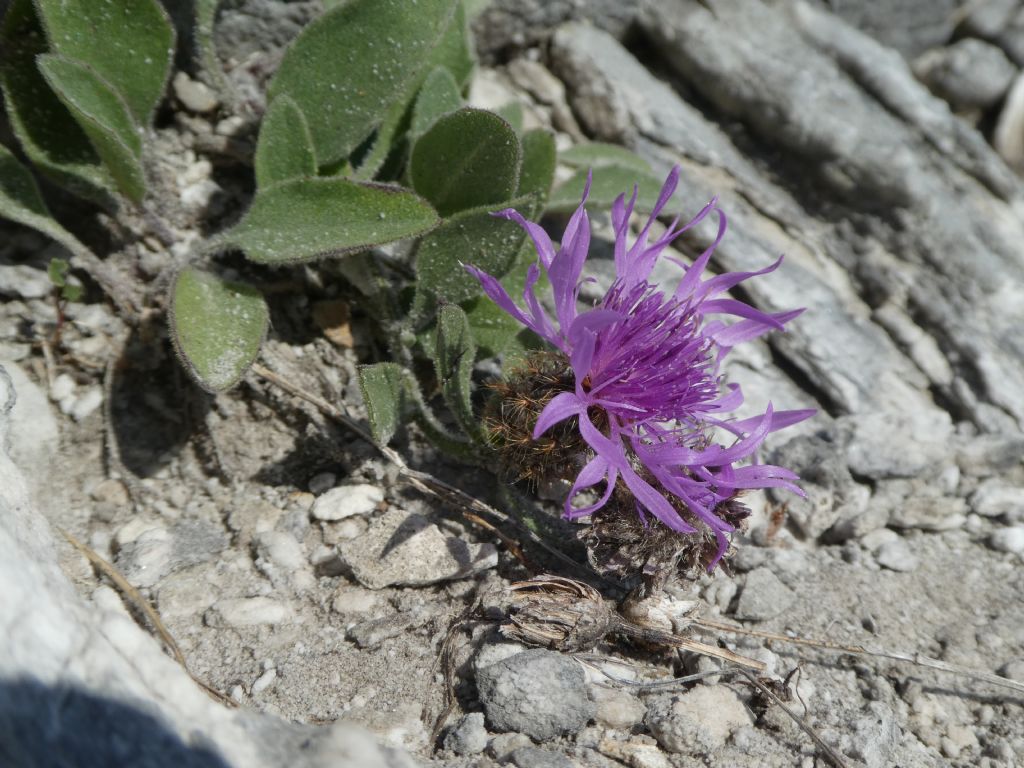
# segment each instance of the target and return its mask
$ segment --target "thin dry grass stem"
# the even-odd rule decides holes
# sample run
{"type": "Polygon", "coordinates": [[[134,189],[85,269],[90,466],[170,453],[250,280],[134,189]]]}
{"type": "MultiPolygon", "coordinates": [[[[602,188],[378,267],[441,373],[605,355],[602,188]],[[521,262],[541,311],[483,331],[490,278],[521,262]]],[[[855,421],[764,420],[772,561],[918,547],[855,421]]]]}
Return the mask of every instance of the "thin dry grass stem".
{"type": "Polygon", "coordinates": [[[484,520],[481,516],[488,516],[517,523],[517,527],[535,544],[561,561],[577,569],[589,572],[587,568],[550,545],[536,534],[507,515],[461,490],[430,474],[410,467],[399,453],[390,447],[377,444],[368,431],[342,410],[319,397],[298,387],[259,363],[255,363],[251,369],[256,375],[293,396],[308,402],[326,416],[336,421],[373,446],[388,460],[398,468],[399,474],[404,480],[419,491],[453,505],[462,510],[468,519],[492,532],[508,545],[512,554],[531,570],[537,570],[526,558],[519,546],[504,535],[492,524],[484,520]]]}
{"type": "Polygon", "coordinates": [[[704,619],[693,619],[692,623],[698,626],[727,632],[811,647],[847,654],[889,659],[981,681],[1024,694],[1024,683],[1006,678],[990,673],[947,663],[918,653],[909,653],[864,647],[859,645],[848,645],[836,643],[830,641],[792,637],[759,630],[748,629],[717,621],[704,619]]]}
{"type": "Polygon", "coordinates": [[[798,715],[790,709],[780,697],[753,674],[743,668],[735,670],[743,676],[765,696],[776,705],[780,707],[814,742],[837,768],[847,768],[847,764],[841,755],[818,735],[816,731],[798,715]]]}
{"type": "Polygon", "coordinates": [[[71,545],[89,560],[96,569],[108,578],[137,612],[145,617],[151,626],[147,629],[158,636],[171,656],[185,671],[212,699],[231,707],[238,706],[235,701],[198,678],[189,670],[185,657],[171,634],[162,621],[157,611],[125,577],[110,563],[92,549],[63,529],[57,528],[71,545]]]}

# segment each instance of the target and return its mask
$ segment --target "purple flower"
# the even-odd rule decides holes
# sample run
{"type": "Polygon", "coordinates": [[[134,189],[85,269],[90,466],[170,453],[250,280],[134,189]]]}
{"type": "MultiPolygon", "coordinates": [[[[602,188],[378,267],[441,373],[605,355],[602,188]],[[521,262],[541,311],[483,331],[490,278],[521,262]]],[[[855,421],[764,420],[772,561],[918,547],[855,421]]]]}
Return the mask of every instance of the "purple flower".
{"type": "Polygon", "coordinates": [[[733,346],[782,327],[804,310],[768,314],[723,294],[747,278],[773,272],[783,258],[759,271],[727,273],[701,280],[714,249],[725,235],[726,219],[715,198],[683,227],[675,220],[662,237],[649,244],[650,229],[678,185],[678,166],[668,176],[652,214],[632,245],[628,244],[629,222],[637,197],[620,196],[612,206],[616,279],[598,305],[580,312],[578,299],[590,240],[589,218],[584,207],[590,188],[589,179],[580,205],[570,219],[557,251],[544,230],[511,208],[494,214],[518,223],[531,236],[539,258],[528,270],[522,306],[516,304],[496,278],[468,265],[492,301],[566,355],[575,378],[575,389],[555,395],[539,415],[533,434],[535,439],[560,422],[575,416],[582,437],[594,454],[579,472],[565,503],[566,518],[592,514],[606,504],[620,479],[634,496],[640,516],[650,514],[678,533],[695,532],[669,499],[673,497],[715,532],[719,544],[712,568],[726,551],[732,525],[715,513],[716,506],[743,489],[783,487],[802,495],[795,473],[781,467],[759,464],[735,465],[753,456],[768,434],[811,416],[814,410],[774,411],[770,403],[763,415],[738,421],[728,417],[744,400],[738,384],[723,385],[720,364],[733,346]],[[648,282],[656,262],[670,243],[714,213],[718,220],[717,238],[686,270],[676,289],[669,294],[648,282]],[[534,289],[543,268],[551,284],[554,318],[543,308],[534,289]],[[605,482],[601,498],[587,507],[572,506],[578,492],[605,482]],[[716,426],[735,437],[728,446],[715,442],[716,426]]]}

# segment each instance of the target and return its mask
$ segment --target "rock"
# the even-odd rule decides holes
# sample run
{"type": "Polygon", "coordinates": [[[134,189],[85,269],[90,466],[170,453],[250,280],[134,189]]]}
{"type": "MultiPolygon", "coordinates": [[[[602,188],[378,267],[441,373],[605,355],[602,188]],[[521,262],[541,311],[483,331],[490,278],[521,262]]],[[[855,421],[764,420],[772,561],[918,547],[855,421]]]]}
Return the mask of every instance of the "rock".
{"type": "Polygon", "coordinates": [[[444,739],[444,748],[449,750],[459,755],[475,755],[481,753],[486,748],[488,741],[488,734],[484,725],[485,719],[483,713],[476,712],[464,715],[455,727],[448,731],[444,739]]]}
{"type": "Polygon", "coordinates": [[[275,667],[270,667],[263,672],[252,685],[250,691],[250,695],[257,696],[269,688],[277,680],[277,671],[275,667]]]}
{"type": "Polygon", "coordinates": [[[596,707],[587,694],[584,673],[576,662],[558,653],[534,648],[481,669],[477,673],[477,687],[489,724],[497,731],[513,731],[525,734],[539,742],[578,732],[596,715],[596,707]]]}
{"type": "Polygon", "coordinates": [[[948,452],[947,446],[952,434],[952,423],[948,414],[937,411],[928,411],[912,416],[899,416],[889,413],[866,414],[845,421],[853,430],[847,450],[847,460],[851,472],[874,479],[915,477],[944,458],[948,452]]]}
{"type": "Polygon", "coordinates": [[[361,536],[351,541],[342,542],[337,549],[342,560],[361,584],[372,589],[380,589],[391,585],[421,586],[464,577],[497,566],[497,550],[491,543],[471,544],[457,537],[447,535],[422,515],[408,513],[396,508],[390,508],[384,515],[373,520],[368,530],[361,536]]]}
{"type": "Polygon", "coordinates": [[[425,624],[432,617],[427,610],[419,610],[406,613],[389,615],[378,619],[360,623],[353,626],[348,630],[347,635],[358,647],[365,649],[373,649],[378,647],[387,640],[409,632],[425,624]]]}
{"type": "Polygon", "coordinates": [[[996,551],[1014,554],[1024,554],[1024,526],[1020,525],[998,529],[991,534],[988,540],[988,544],[990,548],[996,551]]]}
{"type": "Polygon", "coordinates": [[[997,478],[993,478],[982,482],[970,497],[970,504],[974,512],[985,517],[1016,516],[1024,513],[1024,487],[1009,484],[997,478]]]}
{"type": "Polygon", "coordinates": [[[26,264],[10,265],[0,264],[0,295],[11,296],[26,299],[44,299],[50,296],[54,291],[54,285],[50,280],[46,271],[26,264]]]}
{"type": "Polygon", "coordinates": [[[651,733],[662,747],[670,752],[684,754],[709,754],[722,747],[735,730],[753,724],[753,719],[740,697],[733,690],[721,685],[701,685],[685,693],[650,697],[645,722],[651,733]]]}
{"type": "MultiPolygon", "coordinates": [[[[0,361],[0,403],[9,403],[11,411],[6,415],[7,435],[11,459],[24,471],[36,490],[51,486],[49,469],[59,447],[59,433],[57,423],[45,393],[16,365],[0,361]]],[[[4,441],[0,438],[0,451],[4,446],[4,441]]]]}
{"type": "Polygon", "coordinates": [[[980,477],[1001,473],[1024,464],[1024,436],[1012,434],[990,434],[976,436],[959,447],[955,457],[958,465],[965,474],[980,477]]]}
{"type": "Polygon", "coordinates": [[[945,44],[952,34],[959,5],[958,0],[896,0],[883,4],[868,0],[845,0],[840,3],[829,3],[830,10],[849,24],[870,35],[888,47],[894,48],[906,57],[913,58],[925,50],[945,44]]]}
{"type": "Polygon", "coordinates": [[[311,589],[315,586],[315,580],[301,544],[292,534],[284,531],[265,531],[256,535],[254,542],[256,558],[255,565],[271,582],[274,586],[289,585],[300,591],[311,589]]]}
{"type": "Polygon", "coordinates": [[[595,721],[612,729],[627,731],[638,723],[642,722],[647,708],[637,697],[622,689],[592,683],[589,687],[590,696],[596,705],[595,721]]]}
{"type": "Polygon", "coordinates": [[[1003,159],[1010,165],[1019,169],[1024,167],[1024,71],[1016,79],[1010,90],[993,132],[993,145],[1003,159]]]}
{"type": "Polygon", "coordinates": [[[185,108],[192,112],[202,114],[211,112],[219,106],[219,100],[214,92],[202,82],[193,80],[183,71],[178,71],[171,82],[175,95],[185,108]]]}
{"type": "Polygon", "coordinates": [[[998,670],[1000,676],[1019,682],[1024,683],[1024,658],[1011,661],[1001,666],[998,670]]]}
{"type": "Polygon", "coordinates": [[[341,587],[335,594],[331,603],[332,610],[342,615],[369,613],[378,608],[382,603],[380,596],[375,592],[357,587],[341,587]]]}
{"type": "Polygon", "coordinates": [[[758,567],[747,574],[746,580],[738,600],[735,617],[741,620],[762,621],[779,615],[791,606],[796,599],[795,593],[782,583],[774,573],[766,567],[758,567]]]}
{"type": "Polygon", "coordinates": [[[73,405],[66,411],[75,421],[79,422],[83,421],[99,409],[103,402],[104,397],[102,388],[99,386],[93,386],[88,388],[74,399],[73,405]]]}
{"type": "Polygon", "coordinates": [[[881,566],[897,572],[909,572],[915,570],[919,564],[919,560],[911,551],[906,541],[902,538],[897,538],[880,546],[875,554],[875,559],[881,566]]]}
{"type": "Polygon", "coordinates": [[[135,587],[146,588],[154,586],[171,571],[174,543],[172,534],[165,527],[150,527],[121,549],[117,558],[117,564],[123,576],[135,587]]]}
{"type": "Polygon", "coordinates": [[[929,531],[941,531],[957,529],[963,526],[966,520],[967,504],[963,499],[957,497],[941,496],[913,496],[903,500],[890,512],[888,524],[894,527],[904,529],[915,529],[929,531]]]}
{"type": "Polygon", "coordinates": [[[206,624],[213,626],[228,626],[237,628],[280,624],[294,620],[295,616],[294,608],[288,603],[266,597],[253,597],[249,598],[225,598],[217,601],[206,613],[206,624]]]}
{"type": "Polygon", "coordinates": [[[492,737],[488,745],[488,753],[501,763],[507,762],[512,752],[519,748],[532,745],[530,737],[520,733],[503,733],[492,737]]]}
{"type": "Polygon", "coordinates": [[[986,109],[996,103],[1008,90],[1018,70],[1001,49],[989,43],[973,38],[964,38],[947,47],[934,49],[921,56],[915,64],[915,72],[933,91],[946,100],[956,109],[986,109]]]}
{"type": "Polygon", "coordinates": [[[512,751],[509,756],[510,762],[518,768],[575,768],[576,764],[565,755],[561,753],[533,746],[523,746],[512,751]]]}
{"type": "Polygon", "coordinates": [[[328,492],[336,485],[337,479],[336,475],[331,472],[322,472],[309,479],[308,486],[309,492],[315,496],[320,496],[328,492]]]}
{"type": "Polygon", "coordinates": [[[384,498],[383,490],[376,486],[367,484],[353,484],[332,488],[318,497],[314,503],[310,514],[316,519],[323,521],[338,521],[354,515],[364,515],[373,511],[384,498]]]}
{"type": "Polygon", "coordinates": [[[598,748],[600,753],[627,765],[631,768],[671,768],[672,764],[667,756],[656,744],[632,740],[626,742],[610,739],[604,739],[599,744],[598,748]]]}
{"type": "Polygon", "coordinates": [[[901,735],[893,710],[878,701],[867,704],[867,713],[857,718],[850,724],[849,747],[845,750],[853,757],[863,761],[868,768],[882,768],[893,764],[890,759],[899,742],[901,735]]]}
{"type": "Polygon", "coordinates": [[[988,0],[983,3],[979,3],[969,6],[961,24],[964,32],[970,35],[987,39],[995,38],[1006,28],[1018,6],[1018,0],[988,0]]]}

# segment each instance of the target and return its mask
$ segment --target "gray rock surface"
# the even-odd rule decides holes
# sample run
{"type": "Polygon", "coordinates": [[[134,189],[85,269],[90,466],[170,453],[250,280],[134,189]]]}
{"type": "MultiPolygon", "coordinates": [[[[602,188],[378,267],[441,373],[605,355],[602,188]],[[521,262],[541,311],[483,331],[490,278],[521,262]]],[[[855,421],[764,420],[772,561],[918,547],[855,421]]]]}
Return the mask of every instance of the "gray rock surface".
{"type": "Polygon", "coordinates": [[[948,47],[927,52],[915,62],[914,67],[917,74],[933,91],[958,109],[984,109],[992,106],[1005,95],[1019,70],[999,47],[975,38],[965,38],[948,47]]]}
{"type": "Polygon", "coordinates": [[[554,652],[534,648],[485,667],[477,672],[477,688],[490,726],[497,731],[513,731],[525,734],[538,741],[578,732],[596,715],[596,707],[588,697],[583,671],[574,660],[554,652]]]}
{"type": "Polygon", "coordinates": [[[752,724],[753,720],[740,697],[730,688],[720,685],[712,686],[700,685],[683,694],[654,696],[649,699],[645,723],[660,745],[670,752],[688,754],[704,754],[713,752],[722,747],[730,736],[738,729],[752,724]]]}
{"type": "Polygon", "coordinates": [[[488,745],[488,734],[485,727],[485,719],[483,713],[475,712],[467,714],[444,736],[444,747],[460,755],[475,755],[481,753],[488,745]]]}
{"type": "Polygon", "coordinates": [[[768,567],[758,567],[747,574],[745,583],[739,597],[735,614],[738,619],[745,620],[760,621],[780,615],[796,600],[796,596],[768,567]]]}

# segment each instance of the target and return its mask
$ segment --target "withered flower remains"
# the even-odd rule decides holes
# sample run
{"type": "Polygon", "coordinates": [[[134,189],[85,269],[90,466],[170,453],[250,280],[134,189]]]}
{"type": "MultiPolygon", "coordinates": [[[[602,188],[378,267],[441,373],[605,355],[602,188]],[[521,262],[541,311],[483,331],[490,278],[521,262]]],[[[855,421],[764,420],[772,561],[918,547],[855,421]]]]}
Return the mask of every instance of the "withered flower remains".
{"type": "MultiPolygon", "coordinates": [[[[701,279],[714,250],[726,232],[726,219],[715,198],[682,227],[677,220],[651,244],[651,228],[678,185],[678,167],[668,176],[651,216],[631,244],[629,223],[638,195],[618,197],[611,210],[616,278],[600,302],[581,311],[579,297],[590,241],[590,226],[585,206],[590,184],[556,248],[544,230],[511,208],[494,214],[518,223],[531,237],[539,258],[528,270],[522,305],[516,303],[497,279],[472,266],[467,266],[494,302],[556,349],[535,355],[498,387],[499,396],[521,400],[520,405],[503,403],[498,408],[510,418],[529,419],[533,441],[547,441],[555,474],[566,472],[574,480],[563,509],[567,519],[593,515],[625,494],[645,527],[652,517],[677,534],[695,534],[700,527],[713,533],[716,547],[706,564],[712,569],[729,547],[728,534],[736,528],[737,494],[745,489],[781,487],[800,494],[794,473],[779,466],[738,463],[751,458],[768,434],[809,417],[813,410],[775,411],[770,404],[760,416],[735,421],[730,415],[744,402],[739,385],[722,382],[721,364],[733,346],[783,327],[803,310],[767,313],[723,294],[744,280],[777,270],[781,259],[759,271],[726,273],[701,279]],[[687,269],[675,289],[667,292],[649,281],[656,262],[673,240],[713,215],[718,219],[717,238],[687,269]],[[550,280],[552,318],[535,291],[542,269],[550,280]],[[573,504],[581,491],[604,483],[597,500],[583,506],[573,504]],[[575,456],[570,462],[554,449],[568,443],[575,456]],[[719,430],[735,437],[726,445],[715,440],[719,430]],[[546,384],[538,389],[534,379],[542,373],[546,384]]],[[[514,438],[498,449],[518,450],[514,438]]],[[[524,457],[539,456],[518,446],[524,457]]]]}

